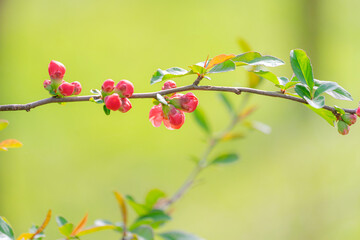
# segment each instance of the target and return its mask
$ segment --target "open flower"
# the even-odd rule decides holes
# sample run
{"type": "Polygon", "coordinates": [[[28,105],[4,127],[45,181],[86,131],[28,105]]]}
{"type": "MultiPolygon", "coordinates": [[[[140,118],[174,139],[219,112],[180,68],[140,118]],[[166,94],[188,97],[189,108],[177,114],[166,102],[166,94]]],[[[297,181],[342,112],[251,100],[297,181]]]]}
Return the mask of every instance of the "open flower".
{"type": "Polygon", "coordinates": [[[158,104],[160,105],[153,106],[150,111],[149,115],[149,119],[153,126],[156,127],[160,127],[162,122],[164,123],[165,127],[171,130],[175,129],[179,129],[184,124],[185,118],[185,114],[180,110],[171,105],[165,106],[167,105],[158,104]]]}

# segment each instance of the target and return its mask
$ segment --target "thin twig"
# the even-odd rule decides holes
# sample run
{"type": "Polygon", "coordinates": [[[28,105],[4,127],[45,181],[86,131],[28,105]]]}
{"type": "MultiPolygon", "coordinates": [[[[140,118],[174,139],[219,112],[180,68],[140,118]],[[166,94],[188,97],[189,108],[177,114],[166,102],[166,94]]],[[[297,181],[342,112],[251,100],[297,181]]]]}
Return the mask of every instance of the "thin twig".
{"type": "MultiPolygon", "coordinates": [[[[308,103],[304,100],[297,97],[281,93],[281,92],[268,91],[250,88],[242,87],[236,87],[214,86],[198,86],[193,84],[185,86],[166,90],[154,92],[142,93],[137,93],[133,94],[131,98],[135,99],[148,98],[156,98],[156,94],[164,95],[177,92],[181,92],[193,90],[198,91],[209,91],[228,92],[232,92],[239,95],[243,92],[272,97],[281,98],[305,104],[308,103]]],[[[97,95],[91,95],[89,96],[84,96],[70,97],[60,98],[52,97],[26,104],[20,104],[0,105],[0,111],[17,111],[21,110],[30,111],[30,109],[38,107],[43,105],[52,103],[73,102],[77,102],[88,101],[92,98],[97,99],[101,97],[97,95]]],[[[325,105],[323,108],[332,111],[335,115],[336,111],[335,108],[325,105]]],[[[353,114],[356,112],[356,109],[344,109],[345,112],[353,114]]]]}

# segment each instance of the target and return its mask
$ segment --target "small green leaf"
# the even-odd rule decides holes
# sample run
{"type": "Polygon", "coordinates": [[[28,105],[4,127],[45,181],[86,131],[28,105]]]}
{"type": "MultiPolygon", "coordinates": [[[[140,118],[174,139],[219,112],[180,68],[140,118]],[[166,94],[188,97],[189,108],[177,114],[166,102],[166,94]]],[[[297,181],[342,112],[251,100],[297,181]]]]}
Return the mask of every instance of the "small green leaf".
{"type": "Polygon", "coordinates": [[[133,233],[141,237],[146,240],[152,240],[154,239],[154,235],[153,230],[150,226],[142,225],[144,226],[139,226],[139,227],[133,230],[132,229],[132,234],[133,233]]]}
{"type": "Polygon", "coordinates": [[[0,131],[6,128],[9,124],[10,123],[6,120],[2,119],[0,119],[0,131]]]}
{"type": "Polygon", "coordinates": [[[307,99],[311,99],[311,95],[309,91],[306,86],[299,84],[298,83],[295,87],[295,91],[301,98],[305,99],[305,96],[307,99]]]}
{"type": "Polygon", "coordinates": [[[234,71],[236,67],[235,63],[231,60],[228,60],[226,61],[214,66],[209,72],[210,73],[219,73],[223,72],[234,71]]]}
{"type": "Polygon", "coordinates": [[[5,217],[0,217],[0,239],[3,240],[14,240],[14,235],[13,230],[9,223],[5,217]]]}
{"type": "Polygon", "coordinates": [[[314,86],[314,79],[313,75],[312,66],[310,60],[304,51],[300,49],[294,49],[296,50],[291,50],[290,55],[290,60],[293,71],[296,76],[299,80],[301,82],[309,87],[309,88],[311,92],[314,86]]]}
{"type": "Polygon", "coordinates": [[[195,119],[198,124],[206,133],[210,134],[211,132],[210,128],[207,121],[205,114],[202,110],[201,108],[197,107],[197,109],[193,112],[194,114],[195,119]]]}
{"type": "Polygon", "coordinates": [[[271,56],[263,56],[256,58],[248,62],[249,65],[260,65],[268,67],[276,67],[284,64],[285,63],[281,60],[275,57],[271,56]]]}
{"type": "Polygon", "coordinates": [[[190,73],[186,70],[178,67],[174,67],[166,70],[164,70],[158,69],[153,75],[150,81],[150,84],[152,84],[170,79],[184,76],[190,73]]]}
{"type": "Polygon", "coordinates": [[[279,85],[284,86],[288,83],[289,83],[289,79],[285,77],[278,77],[278,79],[279,85]]]}
{"type": "Polygon", "coordinates": [[[197,64],[195,64],[188,67],[192,70],[192,73],[201,74],[199,75],[204,75],[206,73],[206,69],[204,67],[197,64]]]}
{"type": "Polygon", "coordinates": [[[320,84],[318,88],[316,90],[314,94],[314,98],[318,97],[319,96],[323,93],[327,91],[331,91],[336,89],[337,87],[338,89],[338,84],[334,82],[328,82],[320,84]]]}
{"type": "Polygon", "coordinates": [[[158,234],[163,240],[204,240],[204,239],[188,233],[180,231],[168,231],[170,232],[166,232],[158,234]]]}
{"type": "Polygon", "coordinates": [[[141,204],[136,202],[132,196],[127,195],[126,198],[129,204],[138,215],[143,215],[148,213],[151,209],[146,206],[147,205],[141,204]]]}
{"type": "Polygon", "coordinates": [[[261,57],[261,54],[257,52],[248,52],[241,54],[236,56],[236,57],[231,60],[234,62],[235,62],[236,66],[240,66],[247,65],[247,63],[257,58],[261,57]]]}
{"type": "Polygon", "coordinates": [[[110,115],[111,111],[110,113],[110,109],[107,108],[106,105],[103,105],[103,109],[105,114],[108,115],[110,115]]]}
{"type": "Polygon", "coordinates": [[[129,229],[134,229],[142,225],[148,225],[152,227],[153,228],[157,228],[162,225],[166,222],[172,219],[171,218],[171,217],[162,210],[158,209],[153,209],[148,213],[137,218],[135,222],[133,223],[129,229]]]}
{"type": "Polygon", "coordinates": [[[56,219],[57,224],[60,228],[61,227],[69,222],[65,219],[65,218],[61,216],[57,216],[56,219]]]}
{"type": "Polygon", "coordinates": [[[105,225],[101,226],[93,226],[82,230],[75,236],[79,236],[78,237],[90,234],[101,231],[108,230],[113,230],[118,227],[112,225],[105,225]]]}
{"type": "Polygon", "coordinates": [[[168,103],[162,95],[158,94],[156,94],[156,99],[161,103],[165,105],[170,105],[168,103]]]}
{"type": "Polygon", "coordinates": [[[228,97],[229,96],[224,93],[222,92],[218,94],[218,95],[228,110],[231,114],[235,114],[234,108],[233,105],[228,97]]]}
{"type": "Polygon", "coordinates": [[[238,160],[239,158],[240,157],[236,154],[232,153],[225,153],[227,154],[223,154],[217,157],[209,163],[212,164],[227,164],[232,163],[238,160]]]}
{"type": "Polygon", "coordinates": [[[341,108],[335,105],[334,107],[337,112],[341,114],[345,114],[345,111],[341,108]]]}
{"type": "Polygon", "coordinates": [[[157,203],[159,199],[167,197],[166,196],[166,194],[162,191],[158,189],[152,189],[147,195],[145,200],[145,204],[148,209],[152,209],[156,203],[157,203]]]}
{"type": "Polygon", "coordinates": [[[337,88],[334,88],[336,89],[326,91],[326,93],[336,99],[343,100],[353,101],[353,99],[350,93],[348,92],[342,87],[336,83],[335,82],[325,81],[315,80],[315,85],[319,87],[324,84],[328,83],[332,83],[337,84],[337,88]]]}
{"type": "Polygon", "coordinates": [[[308,102],[307,103],[313,107],[318,109],[323,107],[325,104],[325,97],[323,96],[319,96],[316,98],[310,99],[305,96],[304,95],[304,99],[308,102]]]}
{"type": "Polygon", "coordinates": [[[101,91],[97,89],[91,89],[90,92],[97,95],[101,95],[101,91]]]}
{"type": "Polygon", "coordinates": [[[337,120],[335,116],[331,111],[322,108],[318,109],[317,109],[309,105],[304,105],[307,107],[323,118],[325,120],[332,126],[334,127],[334,123],[337,120]]]}
{"type": "Polygon", "coordinates": [[[279,81],[276,75],[269,71],[265,71],[262,70],[258,71],[254,71],[255,74],[261,77],[270,81],[276,85],[280,84],[279,83],[279,81]]]}
{"type": "MultiPolygon", "coordinates": [[[[38,226],[34,225],[29,229],[29,233],[33,233],[32,234],[36,233],[38,228],[40,227],[38,226]]],[[[45,236],[44,232],[40,232],[42,233],[37,233],[39,234],[35,235],[34,239],[38,239],[40,240],[45,237],[45,236]]]]}
{"type": "Polygon", "coordinates": [[[71,234],[73,230],[74,226],[72,223],[66,223],[66,224],[58,228],[61,234],[65,235],[63,236],[69,237],[71,234]]]}

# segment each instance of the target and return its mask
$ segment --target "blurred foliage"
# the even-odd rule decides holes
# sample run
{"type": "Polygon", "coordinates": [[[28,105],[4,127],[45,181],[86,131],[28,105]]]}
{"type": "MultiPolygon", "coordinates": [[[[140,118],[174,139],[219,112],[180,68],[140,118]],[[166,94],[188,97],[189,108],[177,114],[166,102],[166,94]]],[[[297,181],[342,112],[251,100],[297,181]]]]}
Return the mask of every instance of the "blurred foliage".
{"type": "MultiPolygon", "coordinates": [[[[327,2],[319,1],[315,20],[310,23],[318,28],[316,34],[309,34],[305,19],[315,19],[307,10],[310,1],[288,1],[284,0],[264,1],[184,1],[180,2],[162,1],[84,1],[6,0],[1,2],[0,27],[0,104],[29,102],[48,96],[41,84],[47,77],[47,64],[52,58],[63,62],[71,71],[67,77],[71,81],[81,80],[84,90],[99,87],[106,78],[120,80],[124,78],[133,81],[137,92],[153,91],[159,88],[148,84],[154,69],[181,66],[185,63],[204,60],[207,56],[240,51],[236,41],[239,36],[248,39],[253,49],[285,59],[287,67],[281,67],[274,73],[281,76],[290,76],[288,49],[304,48],[313,61],[317,78],[336,82],[352,92],[355,100],[360,99],[360,92],[351,90],[360,87],[353,70],[357,68],[360,51],[359,16],[357,12],[360,2],[347,0],[327,2]]],[[[176,207],[174,219],[167,227],[173,229],[179,226],[209,240],[225,238],[270,239],[358,239],[360,235],[358,224],[360,220],[358,201],[360,197],[359,182],[360,155],[354,147],[359,138],[360,130],[355,126],[347,137],[340,136],[302,105],[259,96],[254,98],[259,110],[253,115],[273,127],[272,135],[256,135],[224,146],[213,153],[212,158],[235,147],[241,153],[242,162],[230,168],[214,170],[204,173],[207,183],[188,194],[176,207]],[[223,225],[219,228],[219,218],[223,225]]],[[[30,222],[42,222],[42,213],[49,207],[71,219],[79,219],[91,209],[91,216],[101,216],[114,221],[113,203],[107,196],[114,188],[138,197],[155,186],[172,193],[193,166],[184,160],[204,147],[202,134],[194,121],[177,132],[153,128],[147,120],[151,102],[134,100],[132,112],[125,115],[106,117],[95,104],[81,103],[62,105],[48,105],[30,112],[2,113],[0,117],[9,120],[14,127],[0,133],[20,140],[26,144],[22,148],[2,154],[0,161],[0,214],[5,215],[19,232],[26,232],[30,222]]],[[[212,120],[210,128],[214,131],[228,121],[225,110],[216,94],[199,93],[200,105],[212,120]]],[[[243,85],[247,72],[235,71],[217,76],[211,80],[218,85],[243,85]]],[[[46,235],[53,240],[58,233],[50,228],[46,235]]],[[[185,85],[195,80],[189,76],[180,81],[185,85]]],[[[110,231],[104,238],[109,240],[118,236],[110,231]]],[[[240,101],[243,96],[230,96],[233,101],[240,101]]],[[[343,106],[355,108],[355,104],[348,102],[343,106]]]]}

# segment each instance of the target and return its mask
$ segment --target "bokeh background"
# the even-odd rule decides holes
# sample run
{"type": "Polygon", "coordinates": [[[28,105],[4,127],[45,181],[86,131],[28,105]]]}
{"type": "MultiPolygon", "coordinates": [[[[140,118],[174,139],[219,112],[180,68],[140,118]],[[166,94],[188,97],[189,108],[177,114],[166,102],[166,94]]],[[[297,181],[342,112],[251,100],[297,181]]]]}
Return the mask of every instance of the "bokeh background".
{"type": "MultiPolygon", "coordinates": [[[[137,93],[161,89],[160,83],[150,86],[149,81],[156,68],[184,67],[221,53],[241,53],[236,40],[240,37],[246,39],[255,50],[282,58],[287,64],[274,70],[276,74],[290,77],[289,51],[294,48],[304,48],[313,61],[315,78],[338,82],[353,94],[354,102],[327,101],[332,104],[355,108],[360,97],[358,72],[360,55],[360,2],[353,0],[272,0],[244,1],[240,0],[206,1],[177,1],[65,0],[59,1],[37,0],[1,0],[0,8],[0,104],[25,103],[48,97],[42,86],[42,81],[48,78],[47,65],[53,59],[63,62],[67,68],[66,81],[81,81],[84,95],[92,88],[99,88],[105,79],[130,79],[134,84],[137,93]]],[[[164,229],[182,229],[210,240],[223,239],[319,239],[360,239],[360,154],[358,150],[360,127],[355,125],[348,136],[342,136],[322,119],[300,104],[256,95],[251,101],[259,108],[252,118],[270,125],[274,131],[269,135],[254,132],[245,139],[222,145],[214,151],[212,156],[230,150],[236,150],[241,156],[241,161],[231,166],[212,168],[202,174],[202,182],[176,204],[173,219],[164,229]]],[[[152,127],[148,120],[148,112],[152,105],[150,100],[133,99],[133,108],[129,113],[104,115],[100,105],[85,102],[62,105],[55,104],[43,106],[27,112],[0,112],[0,118],[10,120],[10,126],[0,133],[1,139],[15,138],[24,142],[22,148],[0,153],[0,215],[6,216],[18,234],[25,231],[34,223],[41,223],[49,208],[73,222],[78,222],[87,211],[90,221],[100,218],[116,221],[121,219],[112,191],[117,190],[141,200],[151,188],[159,188],[171,194],[178,188],[193,167],[190,155],[201,155],[205,145],[205,136],[189,113],[182,130],[174,131],[152,127]]],[[[230,120],[216,93],[197,92],[201,106],[208,116],[214,131],[219,130],[230,120]]],[[[214,75],[211,84],[232,86],[246,84],[246,72],[239,68],[236,72],[214,75]]],[[[60,238],[54,219],[46,231],[50,239],[60,238]]],[[[118,239],[116,233],[109,232],[104,235],[97,234],[83,239],[118,239]]],[[[188,77],[177,81],[179,86],[191,83],[194,79],[188,77]]],[[[274,90],[271,84],[264,83],[260,88],[274,90]]],[[[239,103],[242,97],[230,95],[233,101],[239,103]]]]}

